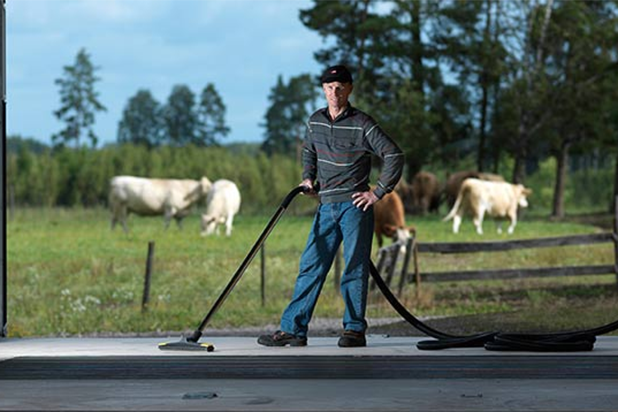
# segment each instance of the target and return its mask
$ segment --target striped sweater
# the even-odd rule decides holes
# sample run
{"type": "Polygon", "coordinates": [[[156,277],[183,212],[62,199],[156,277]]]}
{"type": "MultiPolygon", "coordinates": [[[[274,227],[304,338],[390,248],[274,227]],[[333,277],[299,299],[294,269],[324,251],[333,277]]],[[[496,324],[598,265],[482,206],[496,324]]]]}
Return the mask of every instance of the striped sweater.
{"type": "Polygon", "coordinates": [[[318,110],[309,118],[302,155],[303,165],[303,179],[310,179],[319,183],[319,195],[322,203],[350,201],[353,193],[369,190],[369,182],[371,170],[371,153],[375,154],[383,160],[383,169],[377,181],[377,186],[373,193],[379,198],[392,191],[402,175],[404,160],[403,152],[396,144],[378,125],[370,116],[349,105],[347,109],[332,122],[326,108],[318,110]]]}

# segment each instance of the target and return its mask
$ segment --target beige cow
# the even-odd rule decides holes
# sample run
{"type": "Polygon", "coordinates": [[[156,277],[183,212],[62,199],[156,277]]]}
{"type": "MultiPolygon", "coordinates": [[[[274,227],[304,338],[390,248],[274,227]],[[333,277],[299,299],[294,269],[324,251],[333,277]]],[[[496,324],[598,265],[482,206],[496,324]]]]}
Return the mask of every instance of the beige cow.
{"type": "Polygon", "coordinates": [[[452,208],[458,195],[461,185],[466,178],[475,178],[487,181],[500,181],[504,182],[505,180],[502,176],[495,174],[480,172],[472,170],[466,170],[464,171],[460,171],[450,174],[447,178],[444,188],[444,195],[448,208],[452,208]]]}
{"type": "MultiPolygon", "coordinates": [[[[527,197],[532,193],[531,189],[526,188],[522,185],[503,182],[486,181],[474,178],[468,178],[463,181],[453,208],[443,220],[445,221],[453,219],[453,232],[458,234],[463,214],[471,214],[478,234],[483,234],[482,225],[485,213],[497,219],[506,218],[511,222],[507,233],[512,234],[517,222],[517,213],[518,207],[528,207],[527,197]]],[[[498,225],[498,233],[501,233],[501,227],[498,225]]]]}
{"type": "Polygon", "coordinates": [[[118,222],[122,224],[124,231],[128,232],[126,220],[130,213],[142,216],[150,216],[163,215],[165,220],[165,228],[167,229],[172,218],[176,220],[178,227],[181,228],[181,220],[188,215],[195,204],[205,198],[212,185],[209,179],[203,177],[199,180],[184,179],[180,180],[172,179],[154,179],[131,176],[116,176],[110,180],[109,204],[112,215],[111,226],[112,230],[118,222]]]}
{"type": "Polygon", "coordinates": [[[204,236],[214,234],[219,234],[219,228],[221,224],[226,226],[225,236],[231,236],[234,216],[238,213],[241,203],[241,196],[237,186],[234,182],[225,179],[221,179],[214,182],[212,188],[208,194],[206,202],[206,211],[201,218],[201,235],[204,236]]]}

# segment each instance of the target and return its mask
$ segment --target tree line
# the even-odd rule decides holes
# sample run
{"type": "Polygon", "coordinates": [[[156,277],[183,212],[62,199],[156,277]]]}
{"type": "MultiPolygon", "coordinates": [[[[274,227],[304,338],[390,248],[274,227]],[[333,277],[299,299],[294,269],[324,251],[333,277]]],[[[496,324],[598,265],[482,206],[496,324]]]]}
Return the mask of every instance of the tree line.
{"type": "MultiPolygon", "coordinates": [[[[467,162],[476,170],[502,173],[510,181],[524,183],[550,158],[555,168],[551,182],[545,182],[552,190],[551,215],[563,217],[568,174],[573,157],[600,159],[614,164],[613,197],[618,195],[618,1],[519,0],[508,2],[496,0],[458,1],[412,0],[315,0],[311,6],[301,10],[298,17],[304,26],[324,38],[324,47],[313,54],[320,65],[347,64],[356,76],[352,103],[373,115],[401,146],[406,156],[406,180],[410,181],[419,170],[454,169],[467,162]]],[[[185,146],[216,147],[230,130],[225,121],[225,104],[212,83],[208,83],[198,97],[185,85],[176,85],[165,104],[158,103],[147,89],[139,90],[126,105],[118,127],[117,143],[136,145],[151,150],[185,146]]],[[[264,138],[260,150],[268,156],[297,154],[304,131],[304,121],[320,103],[319,75],[303,73],[286,80],[279,76],[268,97],[269,105],[263,118],[264,138]]],[[[53,137],[56,145],[80,147],[81,139],[89,139],[94,148],[98,140],[92,129],[96,113],[105,109],[96,92],[98,66],[93,65],[87,52],[81,49],[73,65],[64,67],[63,77],[55,81],[60,87],[62,107],[54,113],[67,126],[53,137]]]]}
{"type": "Polygon", "coordinates": [[[233,180],[239,187],[243,200],[243,213],[260,213],[266,208],[274,208],[292,188],[298,184],[301,169],[294,159],[276,154],[269,157],[259,150],[250,148],[200,147],[190,144],[181,147],[163,146],[155,148],[148,148],[142,145],[128,144],[109,146],[97,149],[84,147],[76,148],[69,147],[51,148],[20,137],[11,137],[9,141],[9,151],[6,164],[7,188],[6,199],[15,206],[44,207],[98,207],[107,205],[110,178],[119,175],[145,176],[154,178],[199,179],[204,176],[213,181],[223,178],[233,180]]]}
{"type": "MultiPolygon", "coordinates": [[[[177,147],[167,145],[154,148],[133,144],[111,145],[96,149],[85,147],[50,147],[32,139],[13,136],[7,140],[6,183],[5,198],[10,211],[14,207],[106,207],[109,193],[109,181],[113,176],[122,175],[146,176],[156,178],[198,179],[204,175],[212,181],[223,178],[236,182],[242,194],[242,214],[262,214],[274,209],[288,192],[299,183],[301,171],[300,163],[291,156],[275,153],[268,156],[258,144],[241,144],[207,147],[188,145],[177,147]]],[[[565,201],[571,209],[599,211],[599,206],[611,202],[612,170],[613,164],[611,159],[600,157],[577,157],[577,168],[571,172],[565,194],[565,201]]],[[[547,182],[552,180],[555,172],[555,159],[550,158],[540,163],[537,171],[529,176],[526,185],[535,191],[531,199],[532,209],[544,212],[551,209],[553,192],[547,182]]],[[[434,171],[443,182],[449,171],[469,169],[472,165],[467,160],[455,166],[435,165],[434,171]]],[[[291,213],[303,213],[310,210],[311,204],[296,202],[291,213]]],[[[502,166],[505,171],[512,167],[513,160],[509,158],[502,166]]]]}
{"type": "MultiPolygon", "coordinates": [[[[570,156],[587,156],[596,152],[618,159],[618,1],[523,0],[511,1],[361,0],[315,1],[312,6],[299,12],[301,23],[324,38],[325,47],[314,53],[315,59],[325,66],[340,63],[349,65],[355,74],[354,104],[371,113],[400,144],[406,155],[406,179],[410,180],[419,170],[435,168],[437,164],[454,164],[469,156],[478,171],[498,172],[507,160],[514,160],[506,179],[523,184],[545,159],[552,158],[556,166],[553,182],[552,216],[564,216],[564,197],[570,156]]],[[[618,164],[614,176],[614,195],[618,195],[618,164]]],[[[277,141],[281,138],[267,130],[266,141],[277,141]]],[[[296,141],[297,133],[288,131],[288,142],[296,141]]]]}
{"type": "MultiPolygon", "coordinates": [[[[187,85],[179,84],[174,86],[165,104],[159,103],[148,89],[140,89],[127,102],[118,125],[117,143],[131,143],[151,148],[165,145],[176,146],[191,144],[195,146],[209,146],[216,145],[231,131],[225,122],[226,107],[214,84],[208,82],[198,97],[187,85]]],[[[85,49],[80,49],[73,64],[63,67],[63,76],[54,81],[59,87],[61,107],[54,112],[55,116],[65,124],[64,129],[51,136],[55,146],[72,145],[79,148],[83,138],[87,138],[93,147],[97,147],[98,139],[93,129],[97,112],[107,110],[99,100],[95,85],[101,79],[95,74],[100,68],[92,63],[90,55],[85,49]]]]}

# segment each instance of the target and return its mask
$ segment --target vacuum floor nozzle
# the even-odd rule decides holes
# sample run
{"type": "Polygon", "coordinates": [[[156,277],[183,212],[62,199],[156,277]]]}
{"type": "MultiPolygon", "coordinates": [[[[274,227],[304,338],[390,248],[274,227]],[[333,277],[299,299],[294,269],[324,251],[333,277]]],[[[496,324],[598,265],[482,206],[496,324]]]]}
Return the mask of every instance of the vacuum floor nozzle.
{"type": "Polygon", "coordinates": [[[161,343],[157,346],[161,350],[191,351],[203,351],[212,352],[215,348],[213,344],[204,342],[204,343],[190,341],[185,337],[183,336],[180,341],[176,342],[161,343]]]}

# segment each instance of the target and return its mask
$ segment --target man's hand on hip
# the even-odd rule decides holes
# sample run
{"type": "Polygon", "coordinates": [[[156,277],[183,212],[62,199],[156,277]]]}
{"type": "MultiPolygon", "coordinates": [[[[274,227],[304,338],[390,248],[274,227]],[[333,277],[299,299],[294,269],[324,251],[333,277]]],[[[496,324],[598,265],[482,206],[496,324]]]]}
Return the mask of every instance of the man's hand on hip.
{"type": "Polygon", "coordinates": [[[367,211],[371,205],[375,203],[380,200],[372,191],[367,191],[365,192],[357,192],[352,195],[353,200],[353,204],[357,207],[362,209],[363,211],[367,211]]]}

